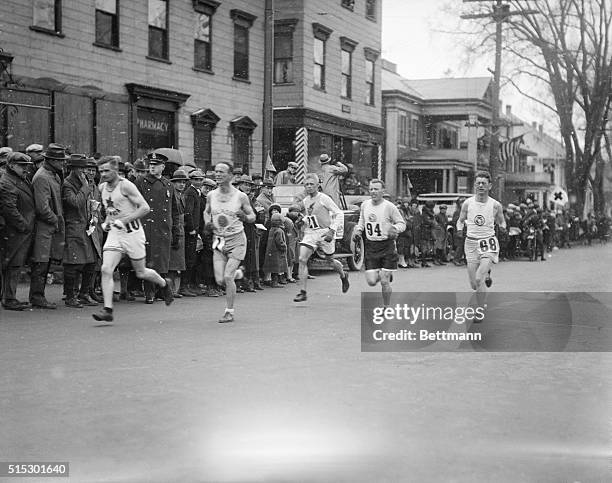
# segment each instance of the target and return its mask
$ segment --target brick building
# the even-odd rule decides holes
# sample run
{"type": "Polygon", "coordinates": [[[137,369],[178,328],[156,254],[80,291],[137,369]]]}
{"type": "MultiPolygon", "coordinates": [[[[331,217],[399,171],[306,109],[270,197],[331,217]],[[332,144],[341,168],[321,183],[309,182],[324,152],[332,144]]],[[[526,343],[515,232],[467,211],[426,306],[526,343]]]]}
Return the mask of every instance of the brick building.
{"type": "MultiPolygon", "coordinates": [[[[380,53],[381,43],[381,0],[276,0],[274,70],[273,98],[274,102],[274,163],[277,170],[285,169],[288,162],[294,160],[304,165],[307,171],[319,171],[319,154],[328,153],[335,159],[352,165],[353,180],[357,179],[367,188],[366,180],[380,175],[379,168],[383,138],[382,122],[380,53]]],[[[362,189],[354,183],[347,190],[348,195],[362,189]]]]}
{"type": "Polygon", "coordinates": [[[4,0],[0,27],[0,47],[4,52],[3,65],[10,65],[0,78],[0,143],[19,150],[34,142],[44,144],[53,141],[68,145],[73,152],[117,154],[131,161],[156,147],[175,147],[201,167],[208,168],[212,161],[233,161],[235,165],[247,169],[261,166],[264,38],[264,3],[245,0],[186,0],[169,2],[165,0],[4,0]]]}

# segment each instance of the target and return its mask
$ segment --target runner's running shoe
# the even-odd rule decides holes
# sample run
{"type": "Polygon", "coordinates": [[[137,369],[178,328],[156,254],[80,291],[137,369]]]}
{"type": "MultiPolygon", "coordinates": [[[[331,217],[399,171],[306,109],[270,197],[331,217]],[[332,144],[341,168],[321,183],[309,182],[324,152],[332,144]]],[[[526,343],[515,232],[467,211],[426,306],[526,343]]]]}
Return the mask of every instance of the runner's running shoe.
{"type": "Polygon", "coordinates": [[[165,303],[168,307],[174,301],[174,297],[172,289],[172,282],[169,278],[165,278],[166,284],[163,288],[163,295],[165,303]]]}
{"type": "Polygon", "coordinates": [[[344,271],[344,275],[345,276],[341,277],[342,289],[342,293],[346,293],[349,289],[350,285],[349,280],[349,276],[348,272],[344,271]]]}

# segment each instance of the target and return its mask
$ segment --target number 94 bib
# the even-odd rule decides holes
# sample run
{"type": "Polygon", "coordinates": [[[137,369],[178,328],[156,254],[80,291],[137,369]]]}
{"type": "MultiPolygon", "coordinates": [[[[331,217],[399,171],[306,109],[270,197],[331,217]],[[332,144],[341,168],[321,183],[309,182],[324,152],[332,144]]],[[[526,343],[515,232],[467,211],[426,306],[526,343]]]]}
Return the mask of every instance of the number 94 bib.
{"type": "Polygon", "coordinates": [[[480,254],[493,253],[499,253],[499,243],[496,237],[492,236],[493,237],[482,238],[478,240],[478,251],[480,254]]]}

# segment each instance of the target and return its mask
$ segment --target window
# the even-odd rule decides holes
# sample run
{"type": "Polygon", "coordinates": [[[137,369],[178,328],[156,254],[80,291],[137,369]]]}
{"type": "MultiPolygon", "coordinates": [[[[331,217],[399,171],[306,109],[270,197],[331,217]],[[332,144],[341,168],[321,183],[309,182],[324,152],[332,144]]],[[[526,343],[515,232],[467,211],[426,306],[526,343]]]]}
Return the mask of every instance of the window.
{"type": "Polygon", "coordinates": [[[370,48],[366,47],[364,49],[365,60],[366,82],[365,102],[369,105],[375,105],[375,100],[376,96],[375,89],[375,62],[379,54],[380,53],[370,48]]]}
{"type": "Polygon", "coordinates": [[[314,42],[313,63],[313,86],[318,89],[325,90],[325,72],[326,50],[326,42],[332,30],[317,23],[313,23],[314,42]]]}
{"type": "Polygon", "coordinates": [[[234,25],[234,77],[241,79],[248,80],[249,76],[249,42],[248,29],[239,25],[234,25]]]}
{"type": "Polygon", "coordinates": [[[366,0],[366,18],[373,21],[376,21],[376,10],[377,6],[376,4],[376,0],[366,0]]]}
{"type": "Polygon", "coordinates": [[[244,174],[248,174],[252,156],[251,143],[251,136],[257,124],[247,116],[242,116],[229,122],[233,135],[233,160],[234,168],[241,168],[244,174]]]}
{"type": "Polygon", "coordinates": [[[33,0],[33,25],[30,27],[34,30],[61,35],[61,0],[33,0]]]}
{"type": "Polygon", "coordinates": [[[149,30],[149,57],[156,59],[168,60],[168,19],[167,10],[168,6],[166,0],[149,0],[148,18],[149,30]]]}
{"type": "Polygon", "coordinates": [[[231,15],[234,21],[234,79],[248,81],[249,77],[249,29],[252,25],[256,17],[246,12],[235,9],[231,11],[231,15]]]}
{"type": "Polygon", "coordinates": [[[347,98],[351,99],[351,75],[352,53],[343,49],[341,52],[341,71],[342,73],[341,96],[347,98]]]}
{"type": "Polygon", "coordinates": [[[211,46],[211,16],[206,14],[199,14],[196,18],[196,27],[194,51],[194,65],[196,69],[209,71],[212,69],[211,46]]]}
{"type": "Polygon", "coordinates": [[[357,44],[358,43],[345,37],[341,37],[341,96],[350,99],[352,96],[352,54],[357,44]]]}
{"type": "Polygon", "coordinates": [[[97,45],[116,48],[119,48],[119,32],[118,9],[118,0],[95,0],[95,42],[97,45]]]}
{"type": "Polygon", "coordinates": [[[404,146],[408,146],[409,140],[408,134],[409,126],[409,119],[408,115],[404,112],[399,114],[399,137],[398,144],[404,146]]]}
{"type": "Polygon", "coordinates": [[[293,33],[298,19],[286,19],[275,22],[274,47],[274,83],[277,84],[293,83],[293,33]]]}
{"type": "Polygon", "coordinates": [[[354,5],[355,1],[353,0],[341,0],[341,5],[346,8],[352,11],[354,10],[354,5]]]}
{"type": "Polygon", "coordinates": [[[418,136],[419,119],[415,116],[412,116],[411,120],[410,139],[410,147],[415,148],[417,148],[419,143],[418,136]]]}
{"type": "Polygon", "coordinates": [[[208,72],[212,72],[212,17],[220,3],[215,0],[193,0],[193,6],[196,12],[195,19],[194,50],[194,69],[208,72]]]}
{"type": "Polygon", "coordinates": [[[370,105],[374,105],[375,98],[374,85],[374,62],[366,59],[366,104],[370,105]]]}
{"type": "Polygon", "coordinates": [[[194,161],[197,167],[201,169],[205,172],[212,168],[212,132],[220,119],[211,109],[199,109],[191,115],[191,118],[194,131],[194,161]]]}
{"type": "Polygon", "coordinates": [[[314,79],[314,87],[321,89],[325,89],[325,41],[320,39],[315,38],[314,43],[314,69],[313,73],[314,79]]]}
{"type": "Polygon", "coordinates": [[[281,83],[291,83],[293,80],[293,35],[285,33],[275,33],[274,44],[274,82],[278,84],[281,83]]]}

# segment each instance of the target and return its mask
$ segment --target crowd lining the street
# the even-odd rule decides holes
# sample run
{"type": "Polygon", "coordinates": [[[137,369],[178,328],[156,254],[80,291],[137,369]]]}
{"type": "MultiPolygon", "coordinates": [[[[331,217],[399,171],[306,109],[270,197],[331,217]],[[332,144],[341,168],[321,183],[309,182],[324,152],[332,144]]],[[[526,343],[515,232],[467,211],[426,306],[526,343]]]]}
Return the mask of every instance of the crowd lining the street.
{"type": "MultiPolygon", "coordinates": [[[[52,272],[63,273],[64,303],[69,307],[96,306],[102,302],[100,287],[100,269],[105,236],[98,168],[110,159],[118,160],[121,175],[135,184],[152,210],[140,221],[146,234],[146,265],[171,281],[175,298],[200,296],[219,297],[224,293],[213,275],[213,237],[203,220],[207,194],[216,187],[213,173],[180,165],[155,151],[131,164],[123,162],[116,156],[69,154],[63,146],[51,143],[45,150],[41,144],[31,144],[24,154],[0,147],[0,242],[2,307],[19,311],[31,308],[55,309],[58,303],[47,300],[44,290],[52,272]],[[28,301],[19,301],[16,296],[17,284],[28,269],[30,281],[28,301]]],[[[304,231],[303,210],[298,198],[284,215],[273,194],[274,184],[296,184],[297,165],[290,162],[288,168],[271,179],[234,172],[234,185],[247,196],[256,215],[255,223],[244,223],[248,251],[242,263],[244,277],[237,281],[237,292],[255,292],[296,282],[298,278],[298,245],[304,231]]],[[[607,216],[591,214],[581,221],[571,210],[542,208],[530,199],[503,208],[508,230],[500,234],[500,261],[521,257],[526,235],[531,227],[540,259],[555,248],[569,248],[575,242],[591,244],[594,239],[607,242],[610,220],[607,216]]],[[[444,266],[450,258],[455,265],[464,265],[463,234],[455,229],[462,205],[459,201],[452,217],[447,217],[447,207],[429,201],[420,206],[416,199],[405,197],[394,200],[408,227],[397,238],[400,268],[430,267],[430,263],[444,266]]],[[[164,297],[159,288],[136,277],[126,257],[115,273],[115,299],[132,301],[141,296],[149,305],[164,297]]],[[[342,178],[350,179],[349,168],[325,154],[321,156],[320,189],[340,205],[342,178]]]]}

